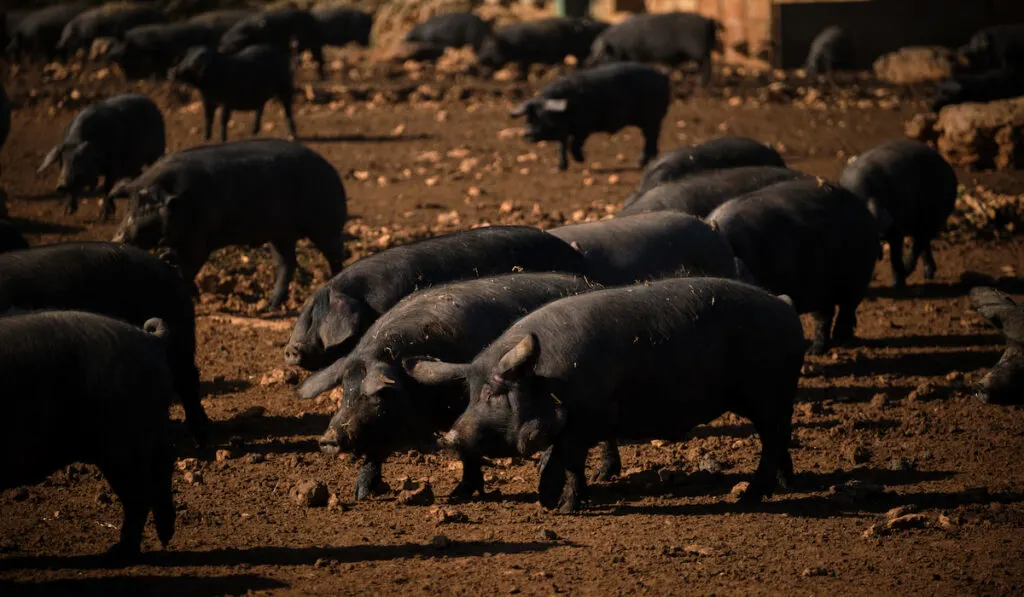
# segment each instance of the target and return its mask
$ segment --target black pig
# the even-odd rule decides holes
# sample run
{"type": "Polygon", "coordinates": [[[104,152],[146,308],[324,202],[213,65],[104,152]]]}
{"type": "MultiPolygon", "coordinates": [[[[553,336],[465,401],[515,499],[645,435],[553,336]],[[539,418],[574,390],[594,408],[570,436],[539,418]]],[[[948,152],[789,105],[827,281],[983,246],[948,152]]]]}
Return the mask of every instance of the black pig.
{"type": "Polygon", "coordinates": [[[104,198],[101,208],[101,217],[108,218],[114,214],[115,204],[107,197],[116,183],[124,179],[137,177],[144,167],[155,162],[165,152],[165,133],[163,117],[159,109],[149,98],[136,94],[123,94],[95,103],[78,114],[65,129],[62,141],[49,152],[38,169],[39,174],[55,163],[60,163],[61,169],[56,190],[68,194],[66,213],[77,212],[79,196],[87,190],[95,188],[101,175],[104,179],[104,198]]]}
{"type": "Polygon", "coordinates": [[[321,42],[325,45],[340,46],[353,42],[365,47],[370,46],[370,38],[373,22],[373,15],[351,7],[319,7],[311,11],[319,26],[321,42]]]}
{"type": "Polygon", "coordinates": [[[443,49],[449,47],[458,48],[471,45],[475,52],[479,50],[485,38],[491,31],[491,24],[471,13],[446,13],[433,16],[413,27],[404,37],[404,41],[443,49]]]}
{"type": "Polygon", "coordinates": [[[238,22],[224,34],[220,42],[219,51],[230,54],[236,53],[249,46],[266,44],[274,46],[290,57],[293,43],[299,52],[309,49],[317,66],[318,77],[325,80],[324,59],[322,52],[321,29],[320,24],[314,16],[307,11],[293,8],[288,8],[257,13],[238,22]]]}
{"type": "Polygon", "coordinates": [[[624,207],[628,207],[645,193],[659,185],[684,178],[700,172],[748,166],[772,166],[782,168],[787,166],[780,154],[774,149],[756,140],[744,137],[724,137],[694,145],[680,147],[660,157],[646,168],[636,190],[624,201],[624,207]]]}
{"type": "Polygon", "coordinates": [[[0,490],[41,481],[52,472],[77,461],[97,465],[124,507],[119,542],[107,552],[121,561],[139,554],[145,522],[151,510],[160,542],[166,547],[174,534],[175,514],[171,485],[174,460],[168,436],[168,408],[173,391],[162,340],[163,324],[157,319],[146,321],[144,332],[127,323],[94,314],[69,311],[0,316],[0,386],[9,389],[1,400],[7,429],[0,437],[0,490]]]}
{"type": "Polygon", "coordinates": [[[1024,23],[1014,23],[993,26],[981,29],[974,34],[967,44],[958,50],[958,54],[969,70],[973,72],[979,72],[996,69],[1024,70],[1024,23]]]}
{"type": "Polygon", "coordinates": [[[774,293],[783,293],[791,297],[798,313],[813,313],[815,326],[811,354],[821,354],[828,348],[830,339],[842,343],[853,338],[856,325],[856,309],[864,297],[880,252],[877,228],[874,220],[861,200],[845,189],[824,181],[794,180],[776,184],[726,202],[711,213],[706,220],[723,234],[760,285],[774,293]]]}
{"type": "Polygon", "coordinates": [[[588,57],[593,40],[609,25],[601,22],[577,18],[556,17],[513,24],[498,29],[484,39],[477,54],[477,63],[488,69],[500,69],[508,63],[518,63],[520,77],[525,79],[532,64],[561,64],[567,56],[574,56],[580,65],[588,57]]]}
{"type": "Polygon", "coordinates": [[[217,108],[221,107],[220,136],[222,142],[227,140],[227,127],[232,111],[255,111],[252,133],[255,137],[259,133],[263,110],[266,102],[273,98],[282,105],[291,137],[298,137],[292,111],[293,82],[290,61],[287,55],[276,48],[268,45],[255,45],[247,47],[235,54],[227,55],[208,47],[193,48],[180,63],[169,72],[170,78],[197,87],[202,97],[205,121],[205,139],[211,139],[213,121],[217,108]]]}
{"type": "Polygon", "coordinates": [[[129,30],[122,40],[115,41],[106,55],[106,60],[118,64],[128,79],[142,79],[150,77],[165,77],[170,69],[181,61],[192,47],[214,47],[228,27],[211,23],[187,21],[176,23],[140,26],[129,30]]]}
{"type": "Polygon", "coordinates": [[[832,76],[836,71],[851,68],[853,57],[852,41],[842,28],[835,26],[830,26],[821,31],[811,43],[805,63],[805,69],[808,75],[812,76],[823,75],[832,76]]]}
{"type": "Polygon", "coordinates": [[[285,352],[285,362],[309,369],[320,369],[346,355],[355,345],[372,323],[405,296],[429,286],[466,279],[519,272],[559,272],[586,275],[588,265],[580,254],[558,238],[532,227],[520,226],[493,226],[456,232],[396,247],[357,261],[314,293],[304,306],[285,352]]]}
{"type": "Polygon", "coordinates": [[[720,205],[733,198],[780,182],[802,178],[810,178],[807,174],[777,166],[743,166],[739,167],[701,171],[677,180],[657,184],[638,196],[634,193],[617,215],[623,216],[660,211],[677,211],[704,218],[720,205]]]}
{"type": "Polygon", "coordinates": [[[889,246],[894,287],[902,287],[915,268],[919,258],[923,258],[925,279],[934,279],[936,265],[931,249],[931,241],[945,229],[947,220],[954,208],[958,186],[956,173],[939,153],[925,144],[914,140],[901,139],[884,143],[862,154],[845,166],[839,181],[842,186],[859,197],[878,222],[878,227],[889,246]],[[911,252],[903,259],[904,238],[912,237],[911,252]]]}
{"type": "Polygon", "coordinates": [[[638,64],[625,63],[607,65],[574,72],[558,79],[544,88],[540,95],[521,104],[510,113],[514,117],[525,116],[527,120],[525,138],[530,141],[558,141],[560,145],[558,168],[565,171],[568,167],[568,152],[578,162],[584,162],[583,147],[588,136],[596,132],[615,133],[627,126],[636,126],[643,132],[644,146],[639,163],[641,168],[657,155],[662,121],[667,112],[670,100],[670,84],[667,76],[650,67],[638,64]]]}
{"type": "Polygon", "coordinates": [[[700,219],[686,214],[667,212],[638,215],[595,222],[570,225],[551,229],[549,233],[561,239],[581,252],[589,263],[589,269],[594,280],[606,285],[617,285],[677,276],[737,277],[733,251],[725,240],[700,219]]]}
{"type": "MultiPolygon", "coordinates": [[[[326,452],[345,450],[365,459],[354,491],[358,500],[382,489],[381,465],[387,455],[397,450],[433,444],[433,433],[447,430],[467,405],[465,389],[460,383],[441,388],[424,388],[406,375],[401,364],[404,358],[427,355],[451,361],[468,361],[522,316],[552,300],[591,290],[590,284],[581,277],[565,274],[513,274],[437,286],[409,295],[384,314],[369,329],[349,355],[308,379],[299,389],[299,395],[308,399],[339,385],[345,389],[342,404],[319,443],[326,452]]],[[[484,490],[480,461],[464,461],[463,478],[452,496],[464,499],[484,490]]]]}
{"type": "Polygon", "coordinates": [[[680,278],[593,292],[552,302],[519,320],[468,364],[413,359],[404,364],[411,378],[428,385],[465,380],[469,387],[470,404],[443,440],[465,458],[518,454],[526,456],[553,446],[541,476],[540,501],[546,507],[567,511],[578,510],[585,495],[584,467],[589,446],[608,438],[685,440],[692,427],[708,422],[729,411],[750,419],[762,440],[762,457],[744,500],[754,502],[773,493],[777,475],[788,482],[793,474],[789,450],[793,404],[803,359],[803,336],[799,318],[790,304],[753,286],[721,278],[680,278]],[[565,470],[564,483],[557,473],[565,470]]]}
{"type": "Polygon", "coordinates": [[[1024,65],[1016,69],[1003,69],[991,70],[978,74],[961,74],[942,81],[937,85],[931,106],[932,112],[937,112],[946,106],[971,102],[987,102],[1024,96],[1024,65]]]}
{"type": "Polygon", "coordinates": [[[100,38],[122,38],[127,31],[136,27],[165,21],[165,16],[154,3],[112,3],[100,5],[77,14],[63,29],[57,45],[57,51],[70,55],[80,49],[89,49],[94,40],[100,38]]]}
{"type": "Polygon", "coordinates": [[[90,1],[58,2],[50,6],[29,12],[21,16],[8,34],[10,39],[6,49],[7,53],[17,57],[49,60],[58,56],[57,46],[65,26],[80,13],[92,6],[90,1]]]}
{"type": "Polygon", "coordinates": [[[984,287],[971,288],[970,297],[972,306],[992,325],[1001,331],[1006,340],[1006,349],[998,362],[980,382],[978,395],[983,402],[998,404],[1021,404],[1024,400],[1024,307],[1020,306],[1010,297],[994,288],[984,287]]]}
{"type": "Polygon", "coordinates": [[[160,317],[171,331],[165,340],[176,393],[184,408],[189,429],[199,444],[205,444],[208,436],[208,420],[200,400],[199,373],[195,363],[195,314],[189,286],[183,281],[177,270],[145,251],[128,246],[96,242],[77,242],[42,246],[30,250],[0,255],[0,314],[9,310],[58,309],[86,311],[105,315],[140,326],[150,317],[160,317]]]}
{"type": "Polygon", "coordinates": [[[685,12],[635,15],[603,31],[593,43],[586,66],[593,66],[610,62],[627,61],[646,63],[658,63],[676,66],[691,61],[697,63],[701,84],[705,85],[710,82],[712,69],[711,52],[719,48],[718,31],[722,26],[716,21],[695,13],[685,12]]]}
{"type": "Polygon", "coordinates": [[[338,173],[331,164],[314,151],[299,144],[281,140],[270,139],[244,141],[194,148],[165,156],[136,179],[115,189],[113,196],[130,196],[130,211],[121,223],[114,240],[146,248],[167,247],[175,253],[184,278],[192,281],[213,250],[227,246],[271,244],[278,277],[268,306],[275,310],[287,297],[289,283],[297,267],[295,245],[299,238],[308,237],[326,257],[332,274],[340,273],[345,257],[343,226],[347,215],[346,194],[338,173]]]}

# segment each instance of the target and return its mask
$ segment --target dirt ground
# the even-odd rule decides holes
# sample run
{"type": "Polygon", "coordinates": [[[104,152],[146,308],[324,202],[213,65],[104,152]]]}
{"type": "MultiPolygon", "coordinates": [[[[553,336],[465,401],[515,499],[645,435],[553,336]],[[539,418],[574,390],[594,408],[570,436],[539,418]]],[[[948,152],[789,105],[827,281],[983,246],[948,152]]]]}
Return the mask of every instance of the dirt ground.
{"type": "MultiPolygon", "coordinates": [[[[938,279],[926,284],[917,271],[906,292],[894,292],[883,261],[859,313],[858,344],[807,360],[797,402],[792,450],[799,484],[754,509],[743,509],[729,492],[755,469],[760,446],[748,422],[730,415],[695,430],[687,443],[653,442],[623,446],[624,475],[594,488],[591,505],[578,515],[554,515],[535,505],[535,462],[497,458],[485,471],[490,498],[465,505],[444,503],[460,472],[452,455],[410,453],[394,456],[385,466],[385,480],[394,488],[428,477],[439,499],[433,507],[399,505],[394,495],[355,504],[351,495],[357,463],[320,454],[315,440],[325,429],[338,396],[303,403],[292,394],[300,375],[283,364],[282,351],[300,302],[325,279],[326,263],[306,245],[286,311],[262,313],[272,278],[266,248],[221,251],[200,275],[198,362],[220,454],[198,452],[181,432],[175,488],[179,513],[176,536],[165,552],[148,527],[141,564],[123,569],[106,569],[97,556],[116,541],[122,510],[94,468],[77,465],[51,476],[45,483],[0,494],[0,595],[447,594],[850,594],[1009,595],[1024,592],[1024,468],[1024,414],[1019,409],[981,404],[969,389],[999,357],[1002,340],[969,308],[963,276],[970,271],[998,278],[1003,289],[1021,294],[1022,241],[951,233],[937,244],[938,279]],[[306,508],[289,498],[290,488],[307,479],[323,481],[337,498],[332,507],[306,508]]],[[[486,81],[390,68],[362,68],[359,55],[334,62],[330,82],[297,96],[299,133],[342,172],[349,195],[353,258],[420,236],[483,223],[528,223],[543,226],[612,214],[638,178],[639,134],[634,129],[590,139],[585,163],[557,173],[554,146],[531,146],[519,138],[507,110],[544,84],[486,81]]],[[[721,73],[712,88],[693,92],[683,81],[662,132],[662,149],[731,133],[773,142],[793,167],[834,178],[848,157],[902,133],[904,120],[922,108],[928,89],[889,87],[854,76],[840,89],[807,89],[794,75],[721,73]]],[[[40,79],[39,67],[20,67],[5,80],[15,104],[13,133],[0,157],[12,217],[35,244],[70,239],[109,239],[116,223],[98,221],[98,203],[89,199],[73,217],[53,192],[55,173],[37,177],[34,169],[81,104],[130,88],[147,92],[164,108],[172,151],[201,143],[201,115],[192,98],[161,83],[125,84],[116,73],[52,73],[40,79]]],[[[1024,195],[1024,175],[960,172],[962,184],[1024,195]]],[[[282,135],[281,111],[275,106],[266,113],[264,135],[282,135]]],[[[247,137],[252,117],[241,113],[230,128],[233,138],[247,137]]],[[[312,83],[307,68],[298,87],[312,83]]]]}

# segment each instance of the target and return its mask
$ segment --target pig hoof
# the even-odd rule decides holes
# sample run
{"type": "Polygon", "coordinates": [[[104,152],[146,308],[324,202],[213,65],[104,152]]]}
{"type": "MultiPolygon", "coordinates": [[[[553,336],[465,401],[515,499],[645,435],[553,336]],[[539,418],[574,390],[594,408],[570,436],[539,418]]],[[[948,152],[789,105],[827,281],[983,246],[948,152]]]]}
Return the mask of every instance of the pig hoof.
{"type": "Polygon", "coordinates": [[[607,469],[600,469],[591,476],[589,480],[591,482],[596,482],[601,483],[608,482],[612,480],[618,475],[618,471],[607,469]]]}
{"type": "Polygon", "coordinates": [[[483,488],[471,487],[461,483],[448,495],[448,503],[464,503],[472,500],[474,494],[475,494],[478,490],[482,497],[484,495],[483,488]]]}
{"type": "Polygon", "coordinates": [[[825,342],[813,342],[807,351],[807,354],[814,356],[820,356],[825,354],[828,348],[825,342]]]}
{"type": "Polygon", "coordinates": [[[563,498],[558,505],[557,510],[558,514],[573,514],[581,509],[581,502],[575,495],[570,497],[563,497],[563,498]]]}
{"type": "Polygon", "coordinates": [[[76,213],[77,211],[77,205],[67,204],[64,208],[63,213],[66,215],[71,215],[76,213]]]}
{"type": "Polygon", "coordinates": [[[923,271],[925,279],[930,281],[934,279],[936,272],[935,268],[926,266],[923,271]]]}
{"type": "Polygon", "coordinates": [[[991,401],[991,397],[988,391],[984,389],[980,388],[975,391],[974,395],[979,401],[985,404],[989,404],[991,401]]]}
{"type": "Polygon", "coordinates": [[[140,551],[138,547],[125,546],[124,544],[118,543],[113,546],[102,556],[105,561],[111,564],[123,566],[133,561],[138,559],[140,555],[140,551]]]}

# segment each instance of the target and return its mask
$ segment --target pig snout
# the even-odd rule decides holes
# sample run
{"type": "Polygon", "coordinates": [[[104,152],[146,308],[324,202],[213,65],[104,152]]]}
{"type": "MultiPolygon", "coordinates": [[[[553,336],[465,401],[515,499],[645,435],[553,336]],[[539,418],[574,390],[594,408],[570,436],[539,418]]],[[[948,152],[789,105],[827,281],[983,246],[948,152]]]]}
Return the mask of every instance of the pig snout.
{"type": "Polygon", "coordinates": [[[295,344],[289,344],[285,347],[284,354],[285,361],[289,365],[300,365],[303,359],[302,351],[295,344]]]}
{"type": "Polygon", "coordinates": [[[437,447],[442,450],[447,449],[457,449],[460,439],[457,429],[453,429],[438,437],[437,442],[437,447]]]}
{"type": "Polygon", "coordinates": [[[340,431],[334,427],[330,427],[318,440],[319,447],[322,453],[329,455],[335,455],[347,447],[347,435],[344,431],[340,431]]]}

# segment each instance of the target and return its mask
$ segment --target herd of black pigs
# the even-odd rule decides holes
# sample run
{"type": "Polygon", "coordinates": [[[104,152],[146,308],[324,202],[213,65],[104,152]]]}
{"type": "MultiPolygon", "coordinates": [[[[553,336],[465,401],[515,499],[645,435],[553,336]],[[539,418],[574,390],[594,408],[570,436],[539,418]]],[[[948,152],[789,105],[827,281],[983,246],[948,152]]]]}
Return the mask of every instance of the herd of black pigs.
{"type": "MultiPolygon", "coordinates": [[[[587,136],[635,126],[643,133],[642,180],[616,217],[544,231],[527,226],[494,226],[465,230],[391,248],[344,267],[346,191],[334,166],[298,141],[278,139],[227,140],[227,123],[235,112],[254,112],[254,136],[267,101],[281,102],[292,139],[299,133],[291,108],[293,52],[309,51],[324,78],[323,45],[369,44],[372,16],[350,8],[215,11],[172,22],[155,2],[102,6],[67,1],[48,8],[2,14],[1,40],[10,61],[64,60],[101,38],[114,38],[105,58],[129,79],[167,77],[198,89],[205,112],[207,141],[220,107],[220,142],[166,154],[163,114],[145,95],[123,94],[95,103],[78,113],[40,165],[40,172],[57,167],[56,187],[74,213],[83,194],[100,191],[102,217],[115,217],[117,199],[125,199],[122,219],[113,242],[65,243],[30,248],[11,223],[0,218],[0,382],[8,431],[0,441],[0,490],[35,482],[73,461],[96,464],[124,506],[120,540],[108,554],[119,562],[136,556],[150,511],[164,546],[175,532],[169,404],[180,400],[190,435],[202,447],[214,440],[201,400],[195,353],[194,277],[213,251],[231,245],[271,245],[277,272],[268,308],[280,309],[296,269],[296,241],[308,238],[326,258],[332,278],[305,303],[282,357],[312,372],[296,392],[302,400],[342,387],[343,402],[319,441],[324,453],[350,452],[362,460],[354,494],[359,500],[384,490],[380,467],[394,451],[432,443],[457,452],[464,473],[451,499],[470,499],[484,491],[483,457],[541,454],[537,494],[542,506],[568,513],[585,507],[587,450],[600,444],[601,460],[591,479],[603,480],[620,473],[618,440],[682,440],[693,427],[730,412],[751,420],[763,445],[759,464],[742,501],[755,504],[794,478],[789,449],[794,399],[804,357],[855,338],[857,310],[887,242],[894,286],[902,288],[920,260],[927,280],[936,274],[931,242],[944,229],[957,195],[957,174],[936,150],[915,141],[893,140],[855,157],[834,182],[790,169],[775,149],[751,138],[727,137],[659,154],[658,139],[673,87],[662,67],[695,61],[701,82],[708,82],[721,25],[691,12],[638,15],[612,26],[587,19],[552,18],[495,28],[472,13],[441,14],[415,26],[405,38],[428,60],[449,47],[472,46],[482,75],[507,65],[559,64],[571,54],[580,65],[511,112],[525,119],[526,140],[558,142],[558,169],[583,161],[587,136]],[[813,316],[813,338],[805,340],[799,314],[813,316]]],[[[958,53],[962,71],[938,86],[934,106],[1024,95],[1024,24],[980,30],[958,53]]],[[[973,306],[1006,336],[1008,349],[977,389],[982,401],[1019,402],[1024,374],[1024,310],[994,288],[972,289],[973,306]]],[[[847,65],[851,42],[840,27],[829,27],[811,45],[806,71],[826,78],[847,65]]],[[[11,105],[0,86],[0,145],[10,132],[11,105]]]]}

